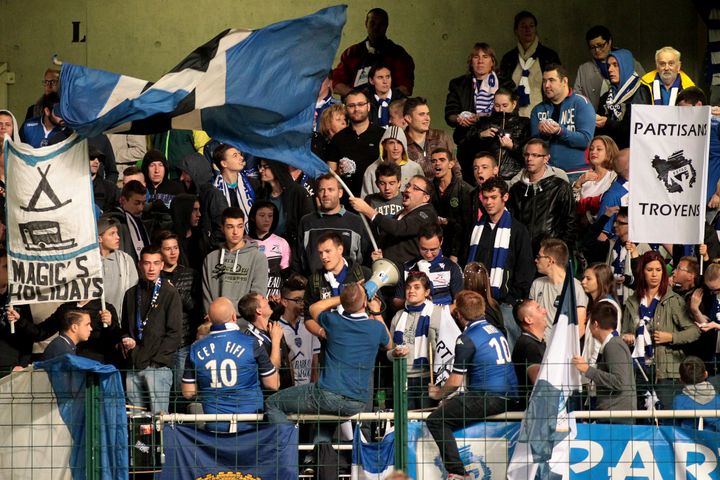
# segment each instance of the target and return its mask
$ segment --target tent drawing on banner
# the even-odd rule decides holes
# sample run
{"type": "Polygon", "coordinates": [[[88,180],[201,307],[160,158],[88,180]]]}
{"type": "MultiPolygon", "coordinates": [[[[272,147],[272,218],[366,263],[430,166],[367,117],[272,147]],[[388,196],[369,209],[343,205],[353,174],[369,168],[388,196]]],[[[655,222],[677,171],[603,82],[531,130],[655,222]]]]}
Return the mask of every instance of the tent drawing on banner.
{"type": "Polygon", "coordinates": [[[70,203],[72,199],[62,202],[58,198],[47,179],[47,174],[50,168],[50,164],[43,172],[39,166],[37,169],[41,177],[41,179],[27,206],[21,208],[26,211],[31,212],[44,212],[56,210],[70,203]],[[52,202],[52,206],[42,207],[38,207],[38,202],[43,192],[52,202]]]}
{"type": "MultiPolygon", "coordinates": [[[[73,248],[78,246],[74,238],[63,240],[59,223],[51,220],[40,220],[19,224],[19,228],[26,250],[39,251],[47,249],[62,250],[73,248]]],[[[28,212],[47,212],[59,209],[72,202],[72,198],[62,202],[52,188],[47,178],[50,165],[43,171],[39,166],[37,170],[42,178],[29,201],[27,206],[21,208],[28,212]],[[52,204],[48,206],[37,206],[43,192],[52,204]]]]}

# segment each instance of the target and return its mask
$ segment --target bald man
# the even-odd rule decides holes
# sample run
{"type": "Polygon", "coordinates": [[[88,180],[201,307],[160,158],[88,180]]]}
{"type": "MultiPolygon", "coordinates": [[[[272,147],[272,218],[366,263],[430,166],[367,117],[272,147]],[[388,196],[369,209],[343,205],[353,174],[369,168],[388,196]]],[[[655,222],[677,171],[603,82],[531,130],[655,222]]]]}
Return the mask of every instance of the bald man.
{"type": "MultiPolygon", "coordinates": [[[[210,304],[208,314],[211,324],[209,335],[192,344],[186,363],[182,381],[182,393],[185,398],[190,399],[198,395],[205,414],[262,413],[263,409],[263,398],[260,381],[265,389],[277,390],[279,385],[279,376],[267,353],[255,337],[242,333],[238,327],[236,311],[231,301],[225,297],[219,297],[210,304]]],[[[230,424],[226,422],[208,422],[205,428],[212,431],[232,433],[230,424]]]]}

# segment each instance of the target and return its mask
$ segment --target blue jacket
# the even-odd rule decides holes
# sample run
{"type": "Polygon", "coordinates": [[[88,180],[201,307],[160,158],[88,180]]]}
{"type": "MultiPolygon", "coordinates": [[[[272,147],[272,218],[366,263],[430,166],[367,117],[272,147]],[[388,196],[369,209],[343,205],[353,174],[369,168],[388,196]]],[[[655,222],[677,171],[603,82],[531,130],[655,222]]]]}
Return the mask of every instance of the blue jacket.
{"type": "Polygon", "coordinates": [[[551,101],[544,101],[533,108],[530,117],[532,137],[538,137],[550,143],[550,151],[551,155],[550,164],[571,173],[578,170],[587,170],[589,166],[586,161],[585,151],[594,135],[595,129],[595,112],[589,101],[584,97],[571,92],[560,104],[560,113],[558,122],[562,128],[557,135],[549,136],[540,134],[538,126],[540,121],[546,119],[551,119],[555,106],[551,101]]]}
{"type": "Polygon", "coordinates": [[[56,126],[49,132],[46,134],[42,121],[43,116],[41,116],[28,119],[22,126],[20,132],[20,136],[23,142],[28,144],[35,148],[50,145],[50,140],[54,135],[62,132],[62,127],[56,126]]]}

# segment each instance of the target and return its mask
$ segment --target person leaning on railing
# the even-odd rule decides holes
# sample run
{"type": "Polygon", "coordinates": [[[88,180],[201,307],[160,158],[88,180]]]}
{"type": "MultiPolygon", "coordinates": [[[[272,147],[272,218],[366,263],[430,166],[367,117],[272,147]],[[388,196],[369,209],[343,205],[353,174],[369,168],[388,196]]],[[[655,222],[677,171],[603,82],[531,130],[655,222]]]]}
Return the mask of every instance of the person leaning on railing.
{"type": "MultiPolygon", "coordinates": [[[[597,410],[634,410],[636,403],[636,392],[634,370],[630,351],[628,347],[616,333],[617,317],[617,306],[608,302],[596,302],[590,309],[588,320],[589,327],[585,334],[590,334],[600,344],[595,367],[591,366],[583,356],[577,355],[573,357],[572,362],[580,373],[593,382],[596,387],[597,410]]],[[[611,423],[633,423],[633,419],[611,419],[611,423]]]]}
{"type": "MultiPolygon", "coordinates": [[[[626,300],[622,324],[622,338],[632,349],[632,359],[641,365],[649,381],[653,384],[658,397],[664,406],[669,407],[675,394],[679,392],[680,388],[678,368],[685,355],[682,347],[698,339],[701,333],[689,315],[684,299],[672,291],[668,286],[669,282],[664,259],[657,251],[648,251],[643,254],[638,265],[636,292],[626,300]]],[[[649,387],[642,374],[636,371],[636,384],[647,388],[637,388],[640,394],[649,387]]],[[[644,406],[641,401],[640,408],[644,406]]]]}

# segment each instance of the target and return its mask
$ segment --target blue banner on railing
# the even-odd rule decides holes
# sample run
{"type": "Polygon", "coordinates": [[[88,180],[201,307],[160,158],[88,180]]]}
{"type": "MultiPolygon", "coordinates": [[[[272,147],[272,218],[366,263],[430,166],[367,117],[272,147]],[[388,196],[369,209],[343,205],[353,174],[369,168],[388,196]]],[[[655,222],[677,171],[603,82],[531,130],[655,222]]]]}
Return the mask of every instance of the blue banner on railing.
{"type": "MultiPolygon", "coordinates": [[[[681,480],[690,479],[720,479],[720,466],[717,459],[720,454],[720,433],[669,426],[578,424],[576,436],[568,440],[570,444],[569,478],[573,480],[602,478],[625,479],[681,480]]],[[[476,479],[487,479],[506,478],[507,465],[512,454],[521,423],[489,422],[474,425],[456,433],[461,456],[468,472],[476,479]]],[[[444,471],[437,446],[422,422],[409,422],[409,475],[416,480],[427,480],[444,478],[444,471]]]]}
{"type": "Polygon", "coordinates": [[[155,478],[185,480],[225,478],[254,478],[266,480],[289,480],[298,478],[298,429],[293,425],[264,425],[252,430],[237,434],[213,433],[201,429],[197,429],[192,425],[166,425],[163,430],[163,445],[166,458],[160,474],[155,478]]]}

